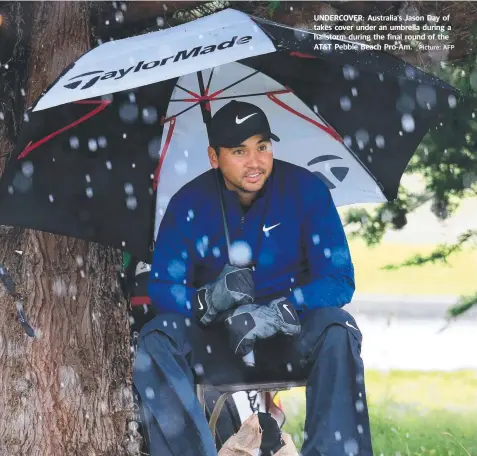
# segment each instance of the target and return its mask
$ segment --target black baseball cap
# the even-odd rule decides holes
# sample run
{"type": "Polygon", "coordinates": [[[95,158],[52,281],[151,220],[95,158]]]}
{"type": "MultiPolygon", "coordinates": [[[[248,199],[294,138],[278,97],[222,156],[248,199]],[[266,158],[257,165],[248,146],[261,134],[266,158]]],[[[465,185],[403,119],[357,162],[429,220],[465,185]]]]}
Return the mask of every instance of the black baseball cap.
{"type": "Polygon", "coordinates": [[[233,100],[222,107],[216,112],[211,121],[210,128],[210,146],[234,148],[250,137],[259,134],[263,134],[279,143],[280,139],[271,132],[269,123],[264,111],[255,105],[249,103],[233,100]]]}

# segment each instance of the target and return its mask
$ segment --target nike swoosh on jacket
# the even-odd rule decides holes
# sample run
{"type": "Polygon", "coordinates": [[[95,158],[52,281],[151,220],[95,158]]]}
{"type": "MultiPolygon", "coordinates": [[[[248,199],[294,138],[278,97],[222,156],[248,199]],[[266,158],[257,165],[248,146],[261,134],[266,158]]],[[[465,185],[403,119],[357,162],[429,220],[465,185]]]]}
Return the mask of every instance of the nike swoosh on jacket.
{"type": "MultiPolygon", "coordinates": [[[[354,269],[343,227],[329,190],[319,178],[304,168],[275,159],[272,176],[268,179],[261,195],[244,215],[235,192],[224,189],[224,197],[230,233],[231,243],[242,242],[247,246],[245,254],[250,250],[255,268],[253,275],[256,291],[256,302],[265,304],[278,297],[287,297],[301,314],[309,309],[328,306],[342,306],[350,302],[355,290],[354,269]],[[267,233],[263,232],[263,226],[278,225],[267,233]]],[[[152,304],[158,313],[175,312],[190,316],[192,299],[198,288],[215,280],[228,260],[214,170],[209,170],[182,187],[171,199],[162,220],[156,240],[148,288],[152,304]]]]}

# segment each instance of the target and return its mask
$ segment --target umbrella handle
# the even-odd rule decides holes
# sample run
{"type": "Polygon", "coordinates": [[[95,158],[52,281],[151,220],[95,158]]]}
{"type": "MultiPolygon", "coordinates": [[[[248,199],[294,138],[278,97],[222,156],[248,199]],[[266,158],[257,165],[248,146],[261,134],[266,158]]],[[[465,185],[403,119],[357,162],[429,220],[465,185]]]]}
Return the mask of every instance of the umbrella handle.
{"type": "Polygon", "coordinates": [[[231,252],[230,236],[229,231],[228,224],[226,216],[224,199],[223,197],[222,188],[220,184],[219,172],[217,168],[215,175],[218,193],[221,208],[222,218],[224,228],[226,243],[228,260],[230,265],[232,265],[230,252],[231,252]]]}

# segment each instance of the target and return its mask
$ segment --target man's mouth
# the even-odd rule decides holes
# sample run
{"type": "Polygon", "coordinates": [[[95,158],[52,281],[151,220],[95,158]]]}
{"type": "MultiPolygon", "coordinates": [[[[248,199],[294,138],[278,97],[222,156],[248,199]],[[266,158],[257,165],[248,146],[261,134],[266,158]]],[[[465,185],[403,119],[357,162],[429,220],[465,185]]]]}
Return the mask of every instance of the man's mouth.
{"type": "Polygon", "coordinates": [[[258,182],[261,177],[261,175],[264,173],[259,172],[255,172],[253,173],[249,173],[245,175],[245,179],[249,182],[251,183],[255,183],[258,182]]]}

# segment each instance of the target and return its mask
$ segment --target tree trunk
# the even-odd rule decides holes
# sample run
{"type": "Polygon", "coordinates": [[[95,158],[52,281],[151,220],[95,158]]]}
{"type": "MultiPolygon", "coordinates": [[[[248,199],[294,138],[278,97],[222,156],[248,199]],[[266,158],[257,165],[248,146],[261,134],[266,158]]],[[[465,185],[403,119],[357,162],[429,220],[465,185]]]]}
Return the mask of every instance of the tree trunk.
{"type": "MultiPolygon", "coordinates": [[[[40,232],[0,226],[0,262],[8,269],[24,299],[25,311],[38,334],[33,340],[26,335],[17,320],[15,303],[0,286],[0,307],[3,317],[0,322],[0,454],[20,456],[91,456],[136,454],[137,446],[127,435],[127,421],[131,416],[132,406],[129,339],[129,326],[125,303],[119,296],[115,268],[121,261],[120,252],[82,241],[40,232]]],[[[32,16],[32,25],[26,96],[29,105],[52,83],[66,66],[88,50],[90,41],[89,18],[89,2],[31,2],[28,7],[32,16]]],[[[11,148],[4,131],[0,131],[0,157],[11,148]]]]}

